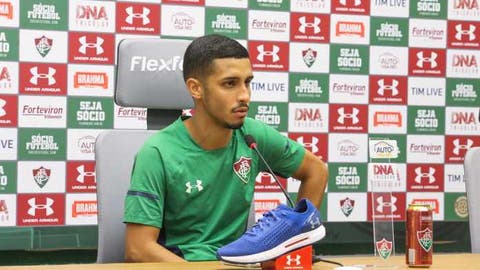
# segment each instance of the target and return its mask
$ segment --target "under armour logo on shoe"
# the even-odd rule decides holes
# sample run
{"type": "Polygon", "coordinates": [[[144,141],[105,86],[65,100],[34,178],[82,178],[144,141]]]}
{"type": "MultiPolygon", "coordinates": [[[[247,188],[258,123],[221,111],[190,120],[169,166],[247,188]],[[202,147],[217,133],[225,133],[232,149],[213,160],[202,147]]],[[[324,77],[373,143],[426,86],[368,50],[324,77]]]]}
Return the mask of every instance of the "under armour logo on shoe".
{"type": "Polygon", "coordinates": [[[195,189],[196,190],[199,192],[203,190],[202,181],[200,180],[196,180],[196,184],[194,185],[192,185],[191,181],[185,183],[186,188],[185,192],[189,194],[195,189]]]}
{"type": "Polygon", "coordinates": [[[296,264],[293,264],[297,266],[301,264],[301,257],[298,253],[295,258],[291,258],[293,257],[290,255],[287,256],[287,260],[286,264],[290,266],[290,264],[291,266],[293,262],[294,263],[296,264]]]}
{"type": "Polygon", "coordinates": [[[308,220],[309,225],[310,223],[311,229],[314,229],[320,226],[321,225],[320,218],[317,216],[316,215],[314,216],[315,213],[312,213],[308,220]]]}

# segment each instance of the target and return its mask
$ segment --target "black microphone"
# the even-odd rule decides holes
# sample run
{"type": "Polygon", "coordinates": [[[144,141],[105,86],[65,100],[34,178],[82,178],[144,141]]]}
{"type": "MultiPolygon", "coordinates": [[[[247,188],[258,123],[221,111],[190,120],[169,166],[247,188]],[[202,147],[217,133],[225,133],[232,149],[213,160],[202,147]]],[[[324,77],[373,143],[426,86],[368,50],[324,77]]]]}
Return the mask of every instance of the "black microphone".
{"type": "Polygon", "coordinates": [[[290,197],[281,184],[269,165],[266,161],[263,156],[259,151],[255,140],[252,135],[248,134],[244,136],[246,143],[250,148],[255,150],[255,151],[262,161],[266,166],[268,170],[268,171],[272,176],[286,197],[289,203],[291,208],[295,207],[290,197]]]}

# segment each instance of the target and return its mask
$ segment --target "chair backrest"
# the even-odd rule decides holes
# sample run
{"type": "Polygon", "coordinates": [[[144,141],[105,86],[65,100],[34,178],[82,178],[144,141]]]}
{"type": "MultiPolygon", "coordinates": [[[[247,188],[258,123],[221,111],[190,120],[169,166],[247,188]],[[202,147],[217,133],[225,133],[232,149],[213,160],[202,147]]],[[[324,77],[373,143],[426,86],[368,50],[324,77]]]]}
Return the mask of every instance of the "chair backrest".
{"type": "Polygon", "coordinates": [[[182,72],[183,54],[190,41],[182,40],[150,39],[127,39],[120,42],[118,47],[115,94],[115,103],[121,106],[147,108],[147,126],[149,130],[111,130],[102,132],[97,138],[95,145],[98,215],[98,240],[97,263],[124,262],[124,250],[125,226],[123,222],[124,199],[130,183],[130,177],[135,155],[147,138],[158,130],[169,124],[179,117],[182,109],[192,108],[192,100],[185,88],[182,72]]]}
{"type": "Polygon", "coordinates": [[[473,147],[468,150],[465,156],[464,165],[464,172],[468,203],[471,246],[472,253],[480,253],[480,147],[473,147]]]}
{"type": "Polygon", "coordinates": [[[131,172],[134,156],[148,137],[152,135],[155,131],[137,130],[112,130],[103,132],[97,137],[95,150],[96,162],[97,194],[98,210],[98,246],[97,263],[124,262],[124,243],[125,225],[121,222],[123,218],[124,206],[123,200],[128,189],[130,183],[129,179],[131,172]]]}

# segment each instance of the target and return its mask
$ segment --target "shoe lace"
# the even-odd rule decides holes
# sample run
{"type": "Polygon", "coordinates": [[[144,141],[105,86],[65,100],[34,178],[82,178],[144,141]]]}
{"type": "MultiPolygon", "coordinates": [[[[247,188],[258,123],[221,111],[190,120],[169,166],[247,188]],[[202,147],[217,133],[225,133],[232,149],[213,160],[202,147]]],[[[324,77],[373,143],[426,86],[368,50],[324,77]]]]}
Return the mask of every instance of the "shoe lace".
{"type": "Polygon", "coordinates": [[[266,227],[270,227],[272,223],[276,222],[279,218],[280,214],[282,216],[286,216],[285,212],[281,211],[277,208],[271,210],[264,213],[263,214],[262,218],[259,219],[256,224],[252,226],[249,230],[247,230],[245,234],[251,235],[255,235],[258,233],[263,231],[266,227]]]}

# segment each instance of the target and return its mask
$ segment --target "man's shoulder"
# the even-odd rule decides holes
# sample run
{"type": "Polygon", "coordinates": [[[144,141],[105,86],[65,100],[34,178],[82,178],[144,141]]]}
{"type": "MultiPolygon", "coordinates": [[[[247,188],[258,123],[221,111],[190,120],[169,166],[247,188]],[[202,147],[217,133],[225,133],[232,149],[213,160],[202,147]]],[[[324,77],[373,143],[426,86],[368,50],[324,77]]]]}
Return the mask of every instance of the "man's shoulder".
{"type": "Polygon", "coordinates": [[[179,138],[178,134],[180,131],[178,125],[177,120],[164,128],[155,133],[147,139],[145,143],[144,142],[144,147],[152,147],[159,148],[179,140],[179,138]]]}

